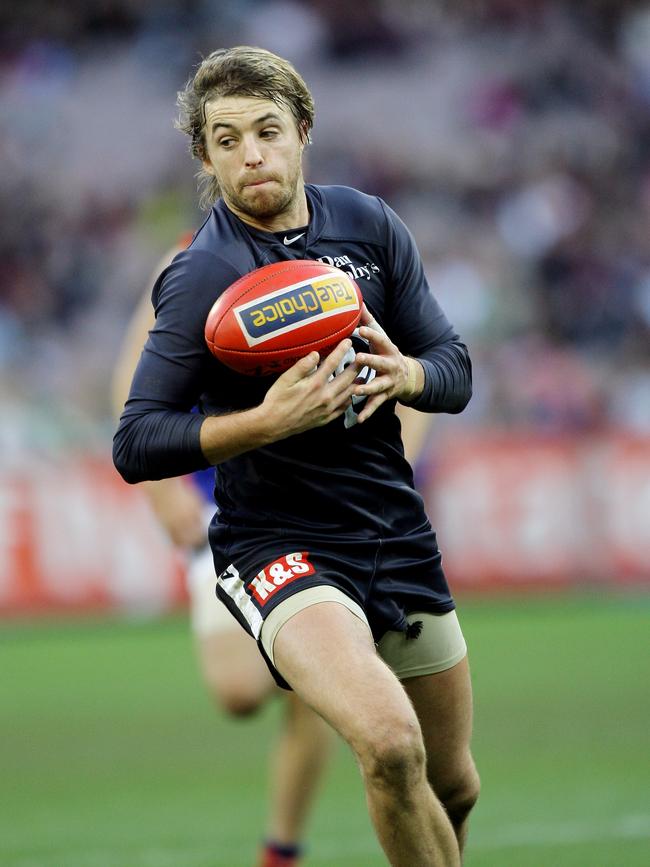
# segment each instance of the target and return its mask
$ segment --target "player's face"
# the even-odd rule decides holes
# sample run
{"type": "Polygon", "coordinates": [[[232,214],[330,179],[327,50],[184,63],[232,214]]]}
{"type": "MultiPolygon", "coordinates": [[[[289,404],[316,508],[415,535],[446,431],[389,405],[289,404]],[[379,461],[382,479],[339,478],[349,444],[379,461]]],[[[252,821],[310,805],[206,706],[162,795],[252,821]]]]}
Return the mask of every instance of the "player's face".
{"type": "Polygon", "coordinates": [[[303,147],[295,119],[289,110],[269,100],[245,97],[219,97],[206,103],[205,111],[206,117],[205,131],[206,151],[205,169],[216,176],[225,202],[231,210],[247,222],[260,228],[276,230],[298,226],[306,222],[306,206],[301,162],[303,147]]]}

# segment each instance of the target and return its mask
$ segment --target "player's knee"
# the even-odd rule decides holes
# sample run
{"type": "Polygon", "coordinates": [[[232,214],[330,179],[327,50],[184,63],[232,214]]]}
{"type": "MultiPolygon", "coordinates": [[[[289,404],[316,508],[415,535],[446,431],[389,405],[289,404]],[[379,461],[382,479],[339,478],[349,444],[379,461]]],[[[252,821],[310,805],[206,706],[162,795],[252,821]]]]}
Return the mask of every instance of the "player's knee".
{"type": "Polygon", "coordinates": [[[208,689],[217,707],[233,717],[244,717],[252,715],[258,711],[263,703],[265,697],[259,691],[249,688],[244,683],[219,680],[214,680],[207,683],[208,689]]]}
{"type": "Polygon", "coordinates": [[[238,690],[225,691],[220,694],[217,700],[222,709],[231,716],[238,717],[246,717],[255,714],[260,708],[263,702],[260,696],[238,690]]]}
{"type": "Polygon", "coordinates": [[[446,810],[452,822],[455,826],[462,823],[477,802],[480,791],[480,778],[472,762],[463,772],[459,774],[438,792],[438,796],[446,810]]]}
{"type": "Polygon", "coordinates": [[[423,776],[425,764],[425,751],[419,727],[415,721],[403,720],[387,728],[383,726],[370,737],[363,754],[360,758],[365,777],[371,785],[404,792],[423,776]]]}

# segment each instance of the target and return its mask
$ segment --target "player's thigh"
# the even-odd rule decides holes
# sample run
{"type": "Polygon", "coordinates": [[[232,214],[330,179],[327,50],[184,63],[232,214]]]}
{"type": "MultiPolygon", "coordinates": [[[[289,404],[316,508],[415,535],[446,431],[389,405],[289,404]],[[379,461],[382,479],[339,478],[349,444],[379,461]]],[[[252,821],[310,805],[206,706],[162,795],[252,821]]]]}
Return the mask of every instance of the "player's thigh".
{"type": "Polygon", "coordinates": [[[201,669],[206,685],[217,701],[224,704],[230,710],[243,713],[253,709],[276,690],[276,685],[259,651],[256,643],[237,623],[235,625],[220,631],[195,634],[195,646],[201,669]]]}
{"type": "Polygon", "coordinates": [[[470,750],[473,716],[472,690],[467,655],[452,667],[436,673],[413,677],[403,680],[403,686],[414,707],[422,729],[427,755],[428,777],[438,795],[443,798],[448,791],[471,784],[475,773],[470,750]]]}
{"type": "Polygon", "coordinates": [[[312,605],[293,614],[278,631],[274,641],[273,660],[277,669],[303,700],[324,717],[358,754],[378,748],[383,744],[409,747],[421,743],[419,727],[414,711],[399,681],[384,662],[378,657],[369,627],[346,606],[332,601],[312,605]]]}
{"type": "Polygon", "coordinates": [[[253,639],[238,623],[215,593],[215,577],[212,555],[209,549],[205,549],[193,557],[188,576],[188,589],[190,600],[190,617],[198,659],[205,682],[216,701],[234,713],[246,713],[251,711],[268,696],[274,688],[274,681],[253,639]]]}
{"type": "Polygon", "coordinates": [[[402,682],[416,709],[428,750],[430,770],[440,773],[446,769],[457,769],[467,758],[472,727],[472,695],[467,658],[467,647],[456,612],[452,610],[445,613],[413,612],[406,616],[410,628],[404,632],[389,631],[378,642],[378,652],[402,682]]]}

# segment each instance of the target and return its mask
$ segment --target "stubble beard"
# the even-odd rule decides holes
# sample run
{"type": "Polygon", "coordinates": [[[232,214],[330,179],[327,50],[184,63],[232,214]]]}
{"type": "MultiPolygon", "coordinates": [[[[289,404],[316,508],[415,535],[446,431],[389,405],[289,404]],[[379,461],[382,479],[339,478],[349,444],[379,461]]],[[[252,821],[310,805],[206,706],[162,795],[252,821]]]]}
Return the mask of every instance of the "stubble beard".
{"type": "Polygon", "coordinates": [[[275,177],[276,185],[270,190],[261,190],[256,193],[254,187],[245,188],[241,191],[229,190],[223,190],[222,194],[233,210],[258,221],[265,221],[278,216],[289,210],[297,199],[299,192],[299,183],[301,176],[300,166],[298,165],[284,183],[275,177]],[[249,191],[248,196],[244,195],[245,189],[249,191]]]}
{"type": "Polygon", "coordinates": [[[273,218],[287,211],[296,199],[296,188],[283,187],[274,191],[265,191],[249,199],[239,195],[230,198],[239,212],[258,220],[273,218]]]}

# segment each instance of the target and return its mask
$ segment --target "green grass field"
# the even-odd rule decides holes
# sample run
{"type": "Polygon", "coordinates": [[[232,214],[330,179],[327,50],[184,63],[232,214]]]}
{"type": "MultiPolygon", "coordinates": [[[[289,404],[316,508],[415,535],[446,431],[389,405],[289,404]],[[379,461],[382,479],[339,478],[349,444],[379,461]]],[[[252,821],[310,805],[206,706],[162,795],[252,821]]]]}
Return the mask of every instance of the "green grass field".
{"type": "MultiPolygon", "coordinates": [[[[180,618],[135,624],[107,622],[4,627],[1,640],[0,715],[0,865],[21,867],[251,867],[264,821],[264,759],[276,733],[279,710],[277,701],[250,722],[231,722],[215,713],[199,681],[185,620],[180,618]]],[[[650,597],[592,597],[464,603],[460,610],[472,657],[476,706],[475,753],[483,781],[483,794],[473,822],[465,867],[647,867],[650,863],[650,597]]],[[[308,867],[375,867],[385,864],[371,832],[356,767],[345,747],[338,748],[310,827],[308,867]]]]}

